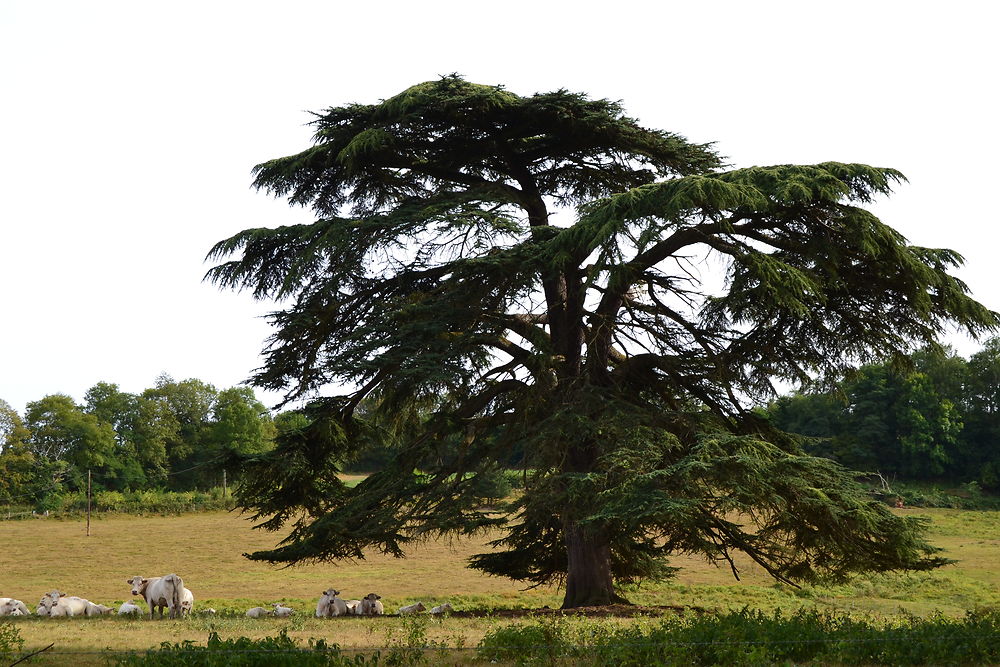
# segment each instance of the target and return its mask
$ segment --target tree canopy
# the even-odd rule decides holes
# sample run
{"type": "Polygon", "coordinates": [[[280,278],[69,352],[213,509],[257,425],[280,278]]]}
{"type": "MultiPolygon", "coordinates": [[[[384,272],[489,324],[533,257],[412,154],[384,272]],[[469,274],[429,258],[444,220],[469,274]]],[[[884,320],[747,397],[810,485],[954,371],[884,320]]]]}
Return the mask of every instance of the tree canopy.
{"type": "Polygon", "coordinates": [[[904,178],[893,169],[835,162],[727,169],[711,146],[640,126],[616,103],[562,90],[528,96],[450,76],[417,85],[376,104],[350,104],[315,114],[313,146],[255,167],[255,186],[316,212],[313,224],[244,230],[212,248],[209,280],[286,304],[270,316],[275,331],[253,383],[307,400],[302,426],[280,432],[276,451],[256,458],[240,491],[240,501],[266,529],[290,531],[279,547],[249,557],[283,563],[363,557],[366,548],[402,556],[411,542],[437,535],[501,529],[493,551],[474,557],[471,566],[533,584],[564,583],[566,607],[621,601],[620,584],[670,575],[669,555],[692,552],[734,567],[733,554],[741,551],[779,580],[793,582],[860,571],[931,568],[946,562],[922,539],[919,521],[895,516],[864,493],[851,472],[826,459],[812,457],[748,408],[772,395],[774,379],[798,382],[835,376],[851,364],[902,357],[915,346],[936,346],[936,336],[951,323],[975,335],[997,328],[997,316],[971,298],[965,285],[948,272],[963,261],[955,251],[915,247],[864,207],[904,178]],[[394,445],[393,461],[350,491],[334,477],[346,462],[387,437],[394,445]],[[484,504],[479,482],[513,459],[525,473],[525,491],[506,508],[484,504]],[[725,279],[715,287],[708,267],[719,267],[725,279]]]}

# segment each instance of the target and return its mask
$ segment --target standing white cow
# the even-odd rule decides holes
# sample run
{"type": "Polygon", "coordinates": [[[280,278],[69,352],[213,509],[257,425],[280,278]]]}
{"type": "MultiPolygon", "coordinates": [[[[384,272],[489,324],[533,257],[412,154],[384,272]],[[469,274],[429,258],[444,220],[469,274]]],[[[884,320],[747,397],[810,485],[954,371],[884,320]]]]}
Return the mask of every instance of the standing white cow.
{"type": "Polygon", "coordinates": [[[193,611],[194,598],[193,593],[184,586],[181,596],[181,600],[180,604],[181,614],[183,616],[189,615],[193,611]]]}
{"type": "Polygon", "coordinates": [[[160,618],[163,618],[163,607],[167,608],[171,619],[178,617],[183,613],[182,602],[184,587],[183,581],[177,574],[170,574],[160,577],[144,578],[140,574],[125,580],[132,586],[132,595],[142,595],[150,609],[150,616],[152,620],[155,608],[159,609],[160,618]]]}
{"type": "Polygon", "coordinates": [[[339,591],[331,588],[323,592],[317,604],[316,613],[316,617],[327,617],[342,616],[347,614],[347,607],[346,602],[338,597],[339,591]]]}

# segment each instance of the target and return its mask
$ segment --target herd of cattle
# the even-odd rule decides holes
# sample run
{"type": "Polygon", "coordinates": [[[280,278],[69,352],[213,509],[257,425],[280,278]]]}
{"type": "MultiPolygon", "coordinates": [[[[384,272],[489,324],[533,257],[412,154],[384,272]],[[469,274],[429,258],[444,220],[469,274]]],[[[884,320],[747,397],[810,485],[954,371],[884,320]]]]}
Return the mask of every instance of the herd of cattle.
{"type": "MultiPolygon", "coordinates": [[[[169,574],[164,576],[147,578],[137,575],[126,580],[132,587],[132,596],[142,596],[149,608],[150,619],[158,608],[161,619],[166,607],[170,618],[182,617],[192,613],[194,606],[194,596],[177,574],[169,574]]],[[[344,600],[339,597],[340,591],[330,588],[322,593],[316,608],[315,617],[357,616],[375,616],[385,614],[380,595],[371,593],[360,600],[344,600]]],[[[58,590],[53,590],[42,597],[36,610],[36,615],[53,617],[76,616],[95,616],[115,613],[115,609],[75,596],[69,596],[58,590]]],[[[21,600],[0,596],[0,616],[23,616],[30,615],[28,608],[21,600]]],[[[276,602],[270,610],[264,607],[255,607],[248,610],[245,615],[252,618],[267,616],[287,617],[296,612],[292,609],[276,602]]],[[[131,602],[124,602],[116,612],[121,615],[142,615],[144,610],[131,602]]],[[[418,603],[398,608],[398,615],[416,614],[427,610],[423,603],[418,603]]],[[[453,611],[451,604],[445,603],[430,609],[430,614],[437,615],[453,611]]],[[[205,609],[203,613],[215,614],[215,609],[205,609]]]]}

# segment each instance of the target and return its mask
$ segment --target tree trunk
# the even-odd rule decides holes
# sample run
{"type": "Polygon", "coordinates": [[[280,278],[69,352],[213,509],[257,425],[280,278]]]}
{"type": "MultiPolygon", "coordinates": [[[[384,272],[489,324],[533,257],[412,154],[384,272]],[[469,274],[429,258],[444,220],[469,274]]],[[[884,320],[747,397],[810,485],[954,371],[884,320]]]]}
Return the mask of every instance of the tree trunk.
{"type": "Polygon", "coordinates": [[[567,521],[564,527],[568,562],[567,567],[566,592],[562,606],[563,609],[586,606],[599,606],[620,603],[628,603],[628,601],[615,593],[611,571],[610,548],[607,538],[602,534],[586,530],[574,522],[567,521]]]}

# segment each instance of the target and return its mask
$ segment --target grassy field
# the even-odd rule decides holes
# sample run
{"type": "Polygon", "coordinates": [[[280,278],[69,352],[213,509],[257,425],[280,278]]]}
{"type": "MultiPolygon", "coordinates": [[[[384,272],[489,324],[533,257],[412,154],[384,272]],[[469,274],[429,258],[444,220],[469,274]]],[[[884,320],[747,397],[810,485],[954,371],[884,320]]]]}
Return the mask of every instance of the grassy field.
{"type": "MultiPolygon", "coordinates": [[[[218,512],[167,517],[106,516],[93,520],[91,537],[86,536],[83,521],[43,519],[0,522],[5,547],[0,572],[0,595],[22,599],[33,608],[43,593],[54,588],[115,607],[131,595],[126,579],[137,573],[148,577],[176,571],[196,596],[196,608],[210,606],[227,613],[175,622],[146,621],[122,618],[12,618],[29,648],[55,642],[57,651],[146,649],[165,641],[195,640],[202,643],[212,629],[224,637],[265,637],[283,628],[295,638],[321,637],[347,647],[389,646],[416,639],[442,642],[452,646],[474,646],[486,632],[512,620],[498,617],[405,620],[397,618],[313,619],[316,599],[326,587],[337,587],[345,598],[358,598],[373,591],[382,595],[388,612],[419,599],[427,605],[450,601],[458,610],[557,607],[562,596],[555,589],[520,590],[516,582],[483,576],[462,567],[468,556],[483,549],[489,535],[473,541],[427,543],[416,548],[410,557],[402,560],[376,555],[360,563],[276,568],[242,559],[241,553],[271,547],[277,536],[253,530],[238,514],[218,512]],[[241,615],[247,608],[281,601],[301,612],[290,619],[249,619],[241,615]]],[[[846,585],[795,588],[774,584],[757,566],[744,561],[742,582],[735,582],[727,571],[698,560],[679,558],[673,563],[684,568],[674,581],[629,591],[631,601],[645,605],[683,605],[711,609],[753,608],[791,610],[803,608],[887,615],[940,613],[957,617],[969,609],[1000,606],[1000,513],[937,509],[899,511],[932,517],[931,540],[960,562],[932,573],[880,575],[859,578],[846,585]]],[[[602,623],[637,624],[650,619],[601,619],[602,623]]],[[[594,619],[576,619],[568,622],[587,624],[594,619]]]]}

